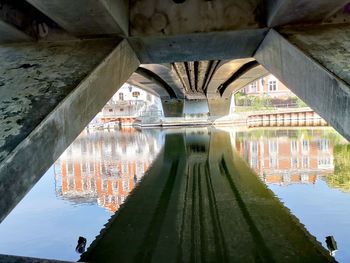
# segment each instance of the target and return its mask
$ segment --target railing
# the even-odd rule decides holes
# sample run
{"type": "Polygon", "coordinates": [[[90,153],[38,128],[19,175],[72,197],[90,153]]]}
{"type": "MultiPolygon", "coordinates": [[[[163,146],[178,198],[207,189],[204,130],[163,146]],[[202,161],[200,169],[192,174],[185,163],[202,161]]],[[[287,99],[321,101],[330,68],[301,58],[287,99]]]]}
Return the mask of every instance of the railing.
{"type": "MultiPolygon", "coordinates": [[[[265,105],[261,105],[253,106],[255,105],[249,106],[235,106],[235,111],[239,112],[246,111],[259,111],[272,110],[287,109],[291,108],[295,109],[297,108],[301,108],[299,104],[295,103],[291,103],[287,104],[283,104],[265,105]]],[[[303,106],[302,108],[304,108],[303,106]]]]}

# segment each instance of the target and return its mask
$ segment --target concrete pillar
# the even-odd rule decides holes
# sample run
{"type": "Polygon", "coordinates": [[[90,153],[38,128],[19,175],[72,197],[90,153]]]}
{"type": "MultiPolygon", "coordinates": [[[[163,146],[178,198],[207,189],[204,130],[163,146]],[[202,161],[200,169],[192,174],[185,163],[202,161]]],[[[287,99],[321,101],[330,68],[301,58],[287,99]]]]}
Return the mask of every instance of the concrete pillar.
{"type": "Polygon", "coordinates": [[[202,117],[207,117],[209,113],[208,103],[206,99],[203,99],[199,100],[185,100],[184,105],[184,112],[185,116],[195,116],[199,118],[202,117]]]}
{"type": "Polygon", "coordinates": [[[209,99],[208,97],[208,103],[210,116],[215,118],[218,117],[223,117],[230,114],[231,101],[231,97],[227,98],[221,98],[209,99]]]}
{"type": "Polygon", "coordinates": [[[163,99],[161,100],[164,114],[165,117],[183,117],[184,109],[184,100],[180,99],[163,99]]]}
{"type": "Polygon", "coordinates": [[[85,41],[50,43],[20,44],[0,46],[0,56],[2,60],[0,67],[0,194],[0,222],[40,178],[88,123],[99,111],[138,66],[139,61],[126,40],[119,42],[115,40],[91,40],[85,41]]]}
{"type": "Polygon", "coordinates": [[[350,48],[350,26],[343,26],[341,28],[326,26],[328,27],[312,28],[298,32],[284,33],[285,38],[275,30],[270,31],[255,54],[257,61],[265,67],[321,116],[341,134],[350,141],[350,86],[349,53],[345,51],[350,48]]]}

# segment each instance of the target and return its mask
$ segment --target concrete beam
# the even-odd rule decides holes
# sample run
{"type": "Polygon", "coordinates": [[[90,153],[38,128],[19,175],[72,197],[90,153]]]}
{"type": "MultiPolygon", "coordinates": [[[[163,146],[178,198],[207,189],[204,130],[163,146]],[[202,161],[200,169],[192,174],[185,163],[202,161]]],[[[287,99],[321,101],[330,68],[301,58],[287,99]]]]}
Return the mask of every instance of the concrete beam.
{"type": "Polygon", "coordinates": [[[348,0],[333,0],[331,1],[327,0],[267,0],[267,26],[272,27],[295,23],[302,23],[319,22],[325,19],[343,6],[348,3],[348,0]]]}
{"type": "Polygon", "coordinates": [[[161,78],[173,89],[175,93],[177,98],[183,98],[185,97],[184,93],[184,89],[178,77],[171,64],[141,64],[143,65],[139,66],[147,69],[155,73],[156,74],[161,78]]]}
{"type": "Polygon", "coordinates": [[[256,67],[252,68],[246,72],[245,72],[241,75],[225,88],[222,92],[222,97],[226,98],[231,97],[232,94],[238,91],[252,82],[257,80],[269,74],[269,72],[261,65],[257,65],[256,67]]]}
{"type": "Polygon", "coordinates": [[[252,58],[245,58],[241,59],[237,59],[225,61],[221,63],[218,68],[213,75],[208,85],[207,92],[206,90],[206,95],[209,97],[216,97],[220,96],[218,89],[222,83],[223,83],[235,72],[241,67],[245,64],[249,62],[255,60],[252,58]]]}
{"type": "Polygon", "coordinates": [[[350,50],[350,26],[344,26],[344,28],[333,28],[325,27],[320,30],[311,30],[309,35],[305,32],[299,35],[289,36],[290,39],[296,42],[294,44],[280,34],[276,30],[271,30],[263,42],[255,55],[256,60],[273,74],[321,116],[341,134],[350,141],[350,71],[349,64],[350,54],[344,50],[350,50]]]}
{"type": "Polygon", "coordinates": [[[31,41],[32,39],[30,36],[19,30],[13,26],[7,23],[0,19],[0,44],[3,43],[20,42],[24,42],[31,41]]]}
{"type": "Polygon", "coordinates": [[[170,99],[170,95],[168,94],[166,90],[159,86],[154,83],[146,78],[134,72],[129,78],[127,81],[130,85],[136,86],[153,95],[158,97],[166,99],[170,99]]]}
{"type": "Polygon", "coordinates": [[[263,21],[262,6],[263,1],[257,0],[225,0],[205,1],[201,0],[181,1],[173,1],[144,0],[140,1],[132,1],[130,8],[131,33],[133,36],[148,35],[172,35],[187,34],[195,32],[204,32],[233,30],[252,29],[261,27],[263,21]]]}
{"type": "Polygon", "coordinates": [[[164,114],[165,117],[183,117],[184,109],[184,100],[180,99],[171,99],[167,100],[161,100],[164,114]]]}
{"type": "Polygon", "coordinates": [[[158,75],[152,71],[148,69],[143,67],[139,67],[136,71],[135,73],[136,73],[147,79],[163,89],[168,93],[170,98],[173,99],[177,98],[175,91],[172,86],[171,86],[164,80],[158,75]]]}
{"type": "Polygon", "coordinates": [[[0,67],[0,198],[0,222],[40,178],[47,169],[60,155],[138,66],[139,62],[131,48],[125,40],[119,43],[114,40],[95,40],[93,41],[29,44],[5,45],[0,46],[0,56],[2,60],[0,67]]]}
{"type": "Polygon", "coordinates": [[[129,26],[128,0],[52,0],[48,1],[44,0],[25,0],[38,9],[58,24],[67,31],[77,36],[84,36],[114,34],[119,35],[128,36],[129,26]]]}
{"type": "Polygon", "coordinates": [[[140,59],[141,63],[146,64],[168,63],[186,61],[217,60],[221,60],[243,58],[252,57],[261,42],[269,29],[264,28],[258,29],[220,32],[202,33],[196,33],[184,35],[170,36],[129,37],[128,40],[140,59]]]}

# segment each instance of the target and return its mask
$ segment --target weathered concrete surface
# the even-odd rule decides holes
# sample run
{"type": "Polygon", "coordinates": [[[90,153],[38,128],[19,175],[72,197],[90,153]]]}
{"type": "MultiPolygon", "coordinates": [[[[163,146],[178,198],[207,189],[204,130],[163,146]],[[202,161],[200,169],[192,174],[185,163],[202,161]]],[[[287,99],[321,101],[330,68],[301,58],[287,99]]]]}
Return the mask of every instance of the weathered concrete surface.
{"type": "Polygon", "coordinates": [[[137,87],[158,97],[166,99],[170,99],[170,95],[167,91],[167,90],[141,75],[135,72],[129,77],[127,81],[128,83],[137,87]]]}
{"type": "Polygon", "coordinates": [[[252,82],[256,80],[269,74],[269,73],[263,66],[259,65],[255,67],[246,72],[240,76],[223,90],[221,91],[222,93],[222,97],[226,98],[231,97],[232,94],[238,91],[252,82]]]}
{"type": "Polygon", "coordinates": [[[23,32],[17,29],[13,26],[5,22],[0,19],[0,44],[2,43],[19,42],[23,42],[30,41],[33,39],[32,38],[23,32]]]}
{"type": "Polygon", "coordinates": [[[175,3],[176,1],[139,0],[134,0],[130,9],[131,35],[165,35],[184,34],[196,32],[203,32],[258,28],[261,27],[263,18],[262,13],[263,9],[261,0],[226,0],[206,1],[198,0],[184,1],[180,4],[175,3]]]}
{"type": "Polygon", "coordinates": [[[164,114],[165,117],[182,117],[184,112],[184,100],[180,99],[171,99],[167,100],[161,100],[164,114]]]}
{"type": "Polygon", "coordinates": [[[53,20],[63,28],[74,35],[85,36],[107,34],[111,35],[115,34],[128,36],[129,21],[128,2],[127,0],[54,0],[47,1],[43,0],[25,0],[34,6],[53,20]]]}
{"type": "MultiPolygon", "coordinates": [[[[136,73],[147,79],[158,86],[159,87],[166,91],[170,98],[177,98],[177,95],[175,90],[173,86],[172,86],[167,82],[160,76],[156,73],[145,67],[141,67],[141,66],[136,70],[135,74],[136,73]]],[[[175,89],[178,91],[179,91],[179,89],[175,89]]]]}
{"type": "Polygon", "coordinates": [[[226,97],[228,98],[208,98],[208,103],[210,115],[212,117],[222,117],[227,115],[230,113],[231,101],[231,97],[226,97]]]}
{"type": "Polygon", "coordinates": [[[34,258],[17,256],[5,255],[0,255],[0,263],[71,263],[71,261],[62,261],[46,259],[34,258]]]}
{"type": "Polygon", "coordinates": [[[46,170],[58,157],[139,65],[139,61],[128,44],[125,40],[119,43],[114,40],[97,40],[93,41],[32,44],[0,45],[0,54],[2,61],[0,68],[0,193],[0,222],[7,214],[30,189],[46,170]]]}
{"type": "Polygon", "coordinates": [[[206,95],[209,97],[215,97],[220,96],[220,94],[218,88],[235,72],[241,67],[245,64],[249,62],[255,60],[252,58],[244,58],[240,59],[223,61],[221,63],[211,78],[206,91],[206,95]]]}
{"type": "Polygon", "coordinates": [[[267,26],[272,27],[295,23],[303,23],[320,22],[328,17],[348,3],[348,0],[331,0],[333,1],[325,0],[267,0],[267,26]]]}
{"type": "Polygon", "coordinates": [[[203,99],[199,100],[185,100],[184,103],[184,114],[193,115],[199,115],[196,117],[200,118],[200,116],[204,115],[208,115],[209,113],[208,103],[206,99],[203,99]]]}
{"type": "Polygon", "coordinates": [[[170,64],[143,64],[139,67],[142,67],[147,69],[155,73],[156,74],[170,86],[175,93],[177,98],[184,98],[185,96],[183,88],[181,83],[173,69],[172,65],[170,64]]]}
{"type": "Polygon", "coordinates": [[[302,34],[288,37],[293,41],[299,45],[297,46],[293,44],[274,30],[271,30],[259,48],[255,56],[258,62],[278,78],[298,96],[303,100],[341,134],[350,141],[350,89],[348,84],[350,79],[349,74],[349,66],[348,61],[349,53],[345,51],[349,44],[349,38],[346,31],[343,33],[339,30],[336,38],[329,39],[325,41],[327,33],[322,31],[317,31],[310,36],[302,34]],[[300,50],[299,46],[306,51],[300,50]],[[311,57],[314,56],[318,61],[311,57]]]}
{"type": "Polygon", "coordinates": [[[325,25],[323,26],[315,26],[296,28],[291,28],[283,30],[279,33],[312,58],[332,73],[350,85],[350,25],[325,25]]]}
{"type": "Polygon", "coordinates": [[[328,252],[316,241],[267,188],[241,158],[228,147],[231,143],[229,133],[204,128],[200,131],[189,129],[183,130],[177,129],[166,135],[164,149],[141,182],[122,208],[111,219],[80,260],[89,262],[246,262],[332,262],[328,252]]]}
{"type": "Polygon", "coordinates": [[[262,29],[258,29],[234,31],[187,34],[189,35],[166,36],[132,37],[128,38],[129,41],[134,50],[143,64],[158,63],[166,63],[186,61],[215,60],[252,57],[268,30],[266,27],[262,29]]]}

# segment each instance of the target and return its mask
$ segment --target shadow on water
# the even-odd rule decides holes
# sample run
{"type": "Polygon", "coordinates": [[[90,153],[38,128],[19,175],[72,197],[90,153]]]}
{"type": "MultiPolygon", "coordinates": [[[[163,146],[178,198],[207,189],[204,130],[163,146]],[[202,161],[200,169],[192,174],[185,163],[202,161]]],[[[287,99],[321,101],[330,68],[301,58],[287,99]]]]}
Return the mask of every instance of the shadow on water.
{"type": "Polygon", "coordinates": [[[82,256],[80,261],[95,262],[245,262],[332,262],[333,260],[322,246],[304,228],[265,186],[232,148],[230,133],[206,128],[193,130],[189,128],[166,133],[164,149],[139,185],[124,205],[111,219],[105,228],[82,256]]]}

